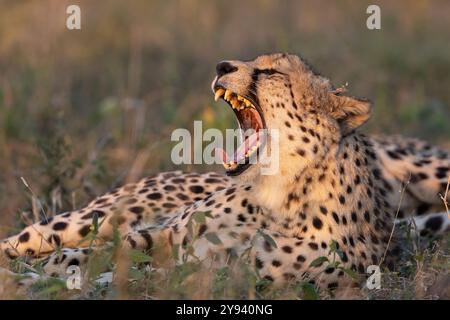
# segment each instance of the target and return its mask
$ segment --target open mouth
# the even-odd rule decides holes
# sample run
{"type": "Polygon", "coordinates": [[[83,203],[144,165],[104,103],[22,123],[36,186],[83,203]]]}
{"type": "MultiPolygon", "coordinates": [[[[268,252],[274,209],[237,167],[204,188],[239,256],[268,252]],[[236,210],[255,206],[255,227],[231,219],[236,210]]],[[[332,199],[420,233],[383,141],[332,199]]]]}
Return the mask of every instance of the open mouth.
{"type": "Polygon", "coordinates": [[[265,121],[259,107],[251,98],[237,94],[228,89],[218,86],[214,87],[215,95],[215,101],[221,98],[229,104],[234,112],[238,121],[241,134],[241,139],[242,143],[237,148],[235,153],[230,157],[225,150],[220,148],[216,150],[220,155],[227,175],[232,176],[239,175],[255,163],[260,152],[265,145],[266,140],[264,135],[265,131],[265,121]]]}

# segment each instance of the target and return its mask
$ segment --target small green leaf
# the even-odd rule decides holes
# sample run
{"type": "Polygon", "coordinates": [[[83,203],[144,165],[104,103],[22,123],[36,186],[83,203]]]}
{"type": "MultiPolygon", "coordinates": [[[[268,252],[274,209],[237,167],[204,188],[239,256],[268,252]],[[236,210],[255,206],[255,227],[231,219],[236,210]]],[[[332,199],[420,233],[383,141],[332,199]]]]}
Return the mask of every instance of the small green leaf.
{"type": "Polygon", "coordinates": [[[194,249],[192,245],[186,245],[188,246],[184,247],[184,254],[186,259],[190,256],[194,258],[198,258],[195,255],[194,249]]]}
{"type": "Polygon", "coordinates": [[[263,238],[266,241],[272,246],[275,248],[277,248],[277,245],[275,241],[272,237],[265,233],[260,229],[259,228],[258,232],[263,238]]]}
{"type": "Polygon", "coordinates": [[[175,261],[176,259],[176,262],[179,258],[179,251],[180,245],[178,244],[174,244],[173,248],[172,249],[172,255],[175,261]]]}
{"type": "Polygon", "coordinates": [[[195,212],[193,216],[194,221],[200,224],[204,224],[206,221],[206,217],[204,212],[195,212]]]}
{"type": "Polygon", "coordinates": [[[328,262],[329,261],[327,257],[323,256],[322,256],[320,257],[319,257],[314,260],[310,263],[309,267],[320,267],[324,262],[328,262]]]}
{"type": "Polygon", "coordinates": [[[187,222],[186,226],[188,235],[190,235],[192,237],[194,233],[193,230],[192,219],[192,215],[190,220],[189,218],[188,224],[187,222]]]}
{"type": "Polygon", "coordinates": [[[148,255],[141,251],[137,250],[131,250],[130,253],[130,258],[132,262],[137,263],[143,263],[150,262],[152,261],[152,257],[148,255]]]}
{"type": "Polygon", "coordinates": [[[257,292],[262,292],[266,289],[269,288],[272,283],[273,282],[267,279],[263,278],[262,279],[258,279],[255,284],[255,288],[257,292]]]}
{"type": "Polygon", "coordinates": [[[337,242],[333,240],[330,244],[330,253],[336,253],[342,260],[344,255],[344,254],[342,250],[339,247],[337,242]]]}
{"type": "Polygon", "coordinates": [[[208,241],[216,245],[218,245],[222,244],[222,242],[219,237],[218,237],[216,233],[210,232],[212,233],[206,233],[205,236],[208,241]]]}
{"type": "Polygon", "coordinates": [[[92,230],[96,235],[98,232],[99,227],[98,218],[99,218],[98,215],[97,211],[94,211],[93,219],[92,224],[93,228],[92,226],[92,230]]]}
{"type": "Polygon", "coordinates": [[[122,238],[120,233],[118,229],[118,228],[113,227],[113,244],[116,248],[121,244],[122,238]]]}
{"type": "Polygon", "coordinates": [[[303,299],[308,300],[317,300],[320,298],[318,293],[315,288],[314,285],[308,282],[304,282],[300,284],[300,288],[303,294],[303,299]]]}
{"type": "Polygon", "coordinates": [[[134,269],[136,268],[131,268],[128,273],[128,274],[129,279],[136,280],[141,280],[145,278],[145,273],[140,270],[134,269]]]}
{"type": "Polygon", "coordinates": [[[346,268],[339,268],[353,279],[356,280],[358,280],[358,276],[356,272],[350,269],[346,268]]]}
{"type": "Polygon", "coordinates": [[[208,211],[204,212],[204,215],[209,218],[213,218],[212,213],[211,215],[211,211],[208,211]]]}

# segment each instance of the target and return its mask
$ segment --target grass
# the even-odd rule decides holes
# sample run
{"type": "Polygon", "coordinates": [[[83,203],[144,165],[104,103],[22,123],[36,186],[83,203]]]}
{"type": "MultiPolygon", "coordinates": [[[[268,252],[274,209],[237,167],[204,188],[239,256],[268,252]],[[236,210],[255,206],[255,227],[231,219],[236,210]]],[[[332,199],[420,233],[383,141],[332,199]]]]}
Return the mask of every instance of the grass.
{"type": "MultiPolygon", "coordinates": [[[[19,258],[8,265],[13,271],[26,277],[27,271],[42,275],[42,279],[35,283],[26,291],[17,291],[14,283],[0,280],[1,285],[0,298],[55,299],[240,299],[302,299],[311,300],[336,298],[335,293],[330,291],[321,291],[309,281],[321,276],[315,271],[317,267],[333,267],[342,270],[351,277],[363,284],[364,280],[350,270],[342,267],[336,259],[342,252],[331,242],[328,256],[319,257],[309,265],[311,277],[293,281],[282,287],[275,287],[266,280],[261,278],[250,262],[250,256],[244,252],[241,256],[231,255],[226,265],[202,261],[196,259],[191,243],[186,248],[180,265],[157,267],[153,262],[153,258],[142,251],[134,250],[127,252],[120,252],[120,237],[111,243],[93,252],[87,265],[82,271],[81,290],[69,290],[65,280],[45,276],[42,270],[42,261],[37,261],[30,265],[25,258],[19,258]],[[105,272],[112,272],[114,280],[110,283],[99,283],[98,279],[104,276],[105,272]]],[[[345,290],[339,292],[337,297],[347,299],[449,299],[450,241],[449,234],[432,239],[422,238],[418,235],[411,237],[411,224],[402,226],[401,234],[410,235],[403,241],[404,249],[401,255],[400,267],[393,271],[382,268],[381,288],[371,290],[363,285],[361,290],[345,290]]],[[[189,229],[193,235],[199,234],[195,231],[209,213],[197,212],[189,222],[189,229]]],[[[215,244],[220,240],[212,234],[205,234],[206,239],[215,244]]],[[[263,237],[273,244],[272,239],[261,230],[254,237],[263,237]]],[[[180,257],[176,246],[172,254],[174,259],[180,257]]],[[[95,240],[95,231],[87,236],[95,240]]],[[[199,239],[193,236],[193,243],[199,239]]]]}
{"type": "MultiPolygon", "coordinates": [[[[205,127],[227,128],[235,126],[232,112],[213,103],[209,87],[216,63],[223,59],[248,59],[265,52],[287,51],[303,55],[338,87],[348,81],[350,94],[372,98],[375,106],[374,117],[364,130],[370,133],[400,133],[425,138],[434,143],[448,143],[450,111],[450,43],[450,28],[446,13],[450,10],[449,1],[397,1],[377,1],[382,9],[382,31],[368,31],[365,27],[365,10],[370,1],[305,2],[251,1],[175,1],[169,4],[161,0],[152,1],[136,0],[131,6],[119,0],[111,0],[107,7],[93,1],[79,0],[83,15],[82,30],[71,32],[64,28],[65,8],[71,1],[43,0],[38,3],[18,1],[0,4],[0,39],[0,170],[0,238],[16,231],[45,215],[52,215],[83,206],[95,196],[123,183],[151,173],[175,168],[170,161],[170,134],[175,127],[191,128],[194,119],[202,119],[205,127]]],[[[67,291],[54,279],[38,284],[29,294],[31,298],[102,298],[131,297],[140,299],[190,297],[221,298],[329,298],[329,293],[319,292],[302,282],[281,290],[269,288],[248,266],[248,261],[239,261],[234,267],[205,269],[196,263],[170,269],[164,273],[151,269],[151,263],[134,260],[122,264],[130,280],[111,287],[96,285],[88,278],[89,288],[80,292],[67,291]]],[[[443,282],[448,273],[448,238],[443,238],[430,248],[412,248],[405,259],[405,271],[385,274],[384,289],[363,293],[362,297],[397,299],[444,297],[445,288],[435,295],[424,289],[431,282],[443,282]]],[[[93,276],[104,269],[103,262],[115,258],[115,247],[105,250],[107,258],[92,262],[93,276]]],[[[180,169],[202,171],[215,169],[203,166],[186,166],[180,169]]],[[[1,298],[17,295],[4,289],[11,284],[4,284],[0,289],[1,298]]],[[[23,274],[23,263],[13,267],[23,274]]]]}

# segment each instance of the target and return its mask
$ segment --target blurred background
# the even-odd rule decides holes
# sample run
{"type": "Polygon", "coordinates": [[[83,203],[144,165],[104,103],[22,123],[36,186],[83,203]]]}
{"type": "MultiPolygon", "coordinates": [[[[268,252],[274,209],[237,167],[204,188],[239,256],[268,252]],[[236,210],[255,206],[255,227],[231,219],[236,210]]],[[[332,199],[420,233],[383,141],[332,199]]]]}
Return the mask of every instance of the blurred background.
{"type": "MultiPolygon", "coordinates": [[[[371,98],[375,105],[375,115],[365,130],[372,133],[399,133],[421,137],[442,145],[450,141],[450,1],[287,1],[265,0],[256,1],[144,0],[123,1],[1,0],[0,8],[0,236],[12,231],[9,226],[19,226],[17,217],[37,216],[42,211],[51,214],[79,207],[95,196],[125,181],[156,172],[175,168],[170,159],[170,134],[174,128],[192,128],[194,119],[202,119],[204,127],[235,127],[233,112],[214,102],[210,89],[216,63],[223,59],[251,59],[262,53],[285,52],[300,54],[337,86],[349,83],[349,94],[371,98]],[[366,28],[366,9],[369,4],[377,4],[381,7],[382,29],[374,32],[366,28]],[[81,30],[69,31],[66,27],[66,7],[77,3],[81,8],[81,30]]],[[[212,167],[192,166],[180,169],[203,171],[212,167]]]]}

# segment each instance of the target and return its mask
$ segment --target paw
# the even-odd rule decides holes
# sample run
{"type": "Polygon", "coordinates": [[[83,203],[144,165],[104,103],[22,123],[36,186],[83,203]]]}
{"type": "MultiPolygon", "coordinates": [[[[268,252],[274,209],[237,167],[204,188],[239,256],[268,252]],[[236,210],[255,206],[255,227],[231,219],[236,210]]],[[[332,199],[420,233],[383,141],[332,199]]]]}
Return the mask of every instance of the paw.
{"type": "Polygon", "coordinates": [[[66,278],[72,274],[68,268],[72,266],[77,266],[81,269],[85,269],[91,249],[85,248],[69,249],[71,248],[65,248],[57,252],[52,253],[49,257],[45,259],[43,266],[44,273],[53,277],[66,278]]]}

